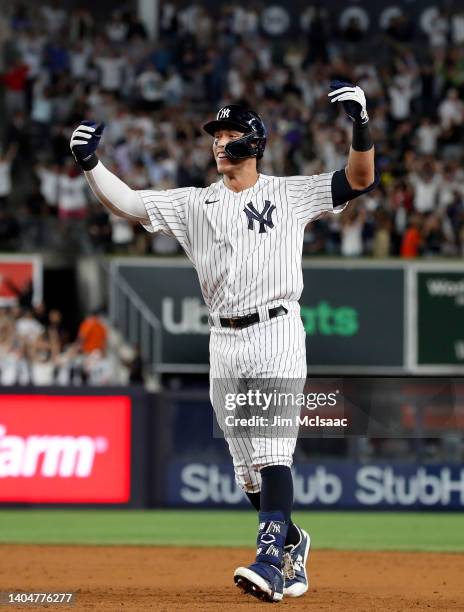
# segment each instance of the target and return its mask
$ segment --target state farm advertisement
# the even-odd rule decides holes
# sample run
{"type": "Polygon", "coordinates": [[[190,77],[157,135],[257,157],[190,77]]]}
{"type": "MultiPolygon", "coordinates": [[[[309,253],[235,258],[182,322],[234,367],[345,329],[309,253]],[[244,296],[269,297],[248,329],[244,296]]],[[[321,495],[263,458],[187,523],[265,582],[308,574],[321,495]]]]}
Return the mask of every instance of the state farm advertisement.
{"type": "Polygon", "coordinates": [[[130,500],[131,408],[131,399],[126,396],[58,396],[34,395],[0,395],[0,502],[59,503],[124,503],[130,500]]]}

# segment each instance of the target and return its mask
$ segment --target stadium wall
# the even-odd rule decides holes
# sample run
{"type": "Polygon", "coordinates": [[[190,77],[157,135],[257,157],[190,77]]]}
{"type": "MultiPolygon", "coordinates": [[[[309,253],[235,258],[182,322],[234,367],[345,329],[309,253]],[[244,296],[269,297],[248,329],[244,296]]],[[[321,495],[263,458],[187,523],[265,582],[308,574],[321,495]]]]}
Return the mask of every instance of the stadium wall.
{"type": "MultiPolygon", "coordinates": [[[[140,388],[123,388],[106,389],[16,388],[0,392],[0,505],[24,507],[48,506],[142,508],[148,507],[223,508],[247,507],[246,501],[234,481],[233,471],[224,440],[213,431],[213,415],[206,391],[162,392],[151,395],[140,388]]],[[[305,459],[298,452],[295,464],[295,503],[300,509],[459,510],[464,510],[464,469],[459,461],[427,461],[420,457],[384,460],[322,457],[312,454],[313,440],[306,440],[309,451],[305,459]]],[[[453,397],[458,399],[441,430],[459,434],[463,427],[463,380],[448,389],[453,397]]],[[[424,435],[424,430],[407,430],[402,433],[403,438],[424,435]]],[[[417,422],[423,428],[426,420],[419,418],[417,422]]],[[[443,398],[438,393],[439,405],[443,407],[443,398]]]]}
{"type": "MultiPolygon", "coordinates": [[[[430,262],[345,260],[307,259],[303,261],[304,288],[301,299],[301,313],[308,338],[307,345],[310,371],[314,374],[371,374],[382,375],[415,374],[464,374],[464,327],[461,322],[464,305],[464,267],[462,262],[430,262]]],[[[202,298],[196,273],[186,259],[114,258],[111,264],[156,317],[161,328],[162,357],[157,367],[160,372],[207,372],[209,355],[208,342],[208,312],[202,298]]],[[[118,319],[127,314],[114,302],[112,308],[118,319]]],[[[116,293],[110,290],[110,300],[116,293]]]]}

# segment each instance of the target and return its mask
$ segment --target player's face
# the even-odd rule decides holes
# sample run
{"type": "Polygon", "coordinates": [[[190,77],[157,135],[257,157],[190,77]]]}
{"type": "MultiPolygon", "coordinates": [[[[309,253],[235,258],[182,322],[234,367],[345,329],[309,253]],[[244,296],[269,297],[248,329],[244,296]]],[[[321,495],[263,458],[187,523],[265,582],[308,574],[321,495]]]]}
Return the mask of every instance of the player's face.
{"type": "Polygon", "coordinates": [[[218,172],[223,174],[237,165],[241,160],[230,160],[225,153],[225,147],[229,141],[235,140],[243,136],[243,133],[235,130],[221,130],[215,132],[213,144],[213,152],[217,166],[218,172]]]}

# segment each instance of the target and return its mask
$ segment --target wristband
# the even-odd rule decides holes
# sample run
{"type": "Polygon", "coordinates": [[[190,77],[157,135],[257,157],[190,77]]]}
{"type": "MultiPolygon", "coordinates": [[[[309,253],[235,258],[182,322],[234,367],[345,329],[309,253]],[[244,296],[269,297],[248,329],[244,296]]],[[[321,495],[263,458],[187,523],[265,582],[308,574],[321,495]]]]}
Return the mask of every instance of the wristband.
{"type": "Polygon", "coordinates": [[[95,168],[96,165],[98,164],[99,160],[95,153],[92,153],[89,157],[83,160],[78,160],[78,162],[81,167],[84,171],[90,171],[95,168]]]}
{"type": "Polygon", "coordinates": [[[359,125],[355,122],[353,123],[352,142],[352,150],[360,152],[365,152],[371,149],[373,145],[373,143],[369,127],[369,123],[367,122],[363,125],[359,125]]]}

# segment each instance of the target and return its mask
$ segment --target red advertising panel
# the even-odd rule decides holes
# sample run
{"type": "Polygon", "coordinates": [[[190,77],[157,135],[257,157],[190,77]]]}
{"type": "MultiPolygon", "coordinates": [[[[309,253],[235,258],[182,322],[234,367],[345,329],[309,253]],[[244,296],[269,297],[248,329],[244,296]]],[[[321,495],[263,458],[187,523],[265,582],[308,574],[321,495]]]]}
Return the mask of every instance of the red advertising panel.
{"type": "Polygon", "coordinates": [[[33,303],[39,303],[42,299],[42,270],[41,261],[38,257],[14,256],[2,255],[0,258],[0,306],[11,305],[15,303],[20,295],[32,291],[32,299],[33,303]]]}
{"type": "Polygon", "coordinates": [[[128,396],[56,396],[34,395],[0,395],[0,502],[61,503],[124,503],[130,500],[131,402],[128,396]]]}

